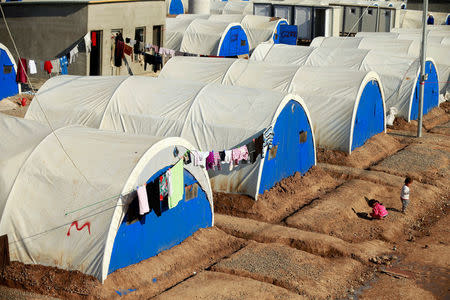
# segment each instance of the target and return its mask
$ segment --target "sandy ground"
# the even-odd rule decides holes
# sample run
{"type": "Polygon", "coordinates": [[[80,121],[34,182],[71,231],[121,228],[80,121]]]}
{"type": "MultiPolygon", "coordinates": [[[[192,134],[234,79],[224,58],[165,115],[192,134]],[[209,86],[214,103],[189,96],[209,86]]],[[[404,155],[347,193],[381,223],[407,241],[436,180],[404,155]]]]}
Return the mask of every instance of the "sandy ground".
{"type": "Polygon", "coordinates": [[[449,215],[450,199],[450,149],[448,104],[434,110],[424,125],[424,137],[415,139],[415,128],[395,126],[386,134],[377,135],[350,156],[324,150],[319,156],[321,162],[303,177],[298,174],[282,181],[255,201],[247,197],[219,194],[215,195],[215,227],[199,231],[179,245],[145,261],[110,274],[103,285],[93,278],[76,272],[70,272],[47,267],[25,265],[15,262],[0,274],[0,299],[42,299],[38,294],[65,299],[147,299],[155,297],[161,299],[349,299],[449,299],[450,273],[450,219],[449,215]],[[411,191],[411,204],[406,214],[400,213],[400,191],[405,175],[415,178],[411,191]],[[383,220],[372,220],[366,216],[370,211],[366,199],[378,199],[389,208],[389,216],[383,220]]]}

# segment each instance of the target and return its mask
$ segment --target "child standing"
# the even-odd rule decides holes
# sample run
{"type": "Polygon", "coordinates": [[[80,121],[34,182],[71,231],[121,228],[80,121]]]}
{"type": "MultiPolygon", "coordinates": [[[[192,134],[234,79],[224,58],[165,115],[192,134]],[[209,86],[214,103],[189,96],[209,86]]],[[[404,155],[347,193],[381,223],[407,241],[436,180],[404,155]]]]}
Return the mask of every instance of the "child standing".
{"type": "Polygon", "coordinates": [[[374,199],[368,201],[368,203],[371,208],[372,206],[372,213],[369,215],[371,215],[373,219],[382,219],[388,215],[388,213],[385,207],[378,201],[374,199]]]}
{"type": "Polygon", "coordinates": [[[401,191],[402,210],[402,213],[405,213],[408,206],[410,202],[410,197],[409,199],[410,191],[410,187],[413,181],[410,177],[407,177],[405,180],[404,184],[401,191]]]}

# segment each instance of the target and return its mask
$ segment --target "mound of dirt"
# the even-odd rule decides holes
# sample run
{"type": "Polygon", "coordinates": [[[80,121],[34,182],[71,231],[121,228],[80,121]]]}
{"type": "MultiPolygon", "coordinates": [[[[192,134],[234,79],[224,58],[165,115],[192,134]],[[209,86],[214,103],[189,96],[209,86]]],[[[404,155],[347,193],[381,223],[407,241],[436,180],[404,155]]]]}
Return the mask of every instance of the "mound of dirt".
{"type": "MultiPolygon", "coordinates": [[[[423,128],[429,130],[440,124],[447,123],[450,119],[450,114],[449,116],[450,110],[450,102],[444,102],[438,107],[436,107],[431,110],[425,115],[423,117],[423,128]]],[[[396,117],[392,126],[388,126],[389,129],[396,130],[400,130],[411,131],[416,132],[418,124],[417,120],[412,120],[408,123],[404,118],[400,117],[396,117]]]]}
{"type": "Polygon", "coordinates": [[[306,299],[306,298],[274,285],[247,278],[222,273],[206,271],[198,274],[155,298],[156,299],[212,299],[217,300],[240,299],[256,299],[260,298],[280,300],[288,299],[306,299]]]}
{"type": "Polygon", "coordinates": [[[348,288],[353,284],[356,279],[360,277],[365,269],[362,264],[352,259],[346,258],[341,258],[331,259],[313,255],[303,251],[297,250],[285,245],[273,244],[262,244],[253,242],[230,257],[221,261],[212,267],[212,270],[254,279],[260,281],[270,283],[282,287],[291,291],[314,299],[337,298],[344,295],[348,288]]]}
{"type": "Polygon", "coordinates": [[[317,156],[318,162],[332,164],[355,167],[358,168],[366,168],[372,165],[390,155],[391,155],[404,147],[397,139],[385,133],[381,133],[370,138],[363,146],[356,149],[349,155],[341,151],[323,149],[319,148],[317,151],[317,156]]]}
{"type": "Polygon", "coordinates": [[[287,216],[291,214],[301,207],[307,204],[313,199],[323,194],[328,190],[332,189],[341,184],[321,169],[315,166],[308,171],[303,177],[299,172],[292,176],[284,179],[262,195],[259,196],[257,201],[245,195],[220,193],[214,193],[214,208],[216,213],[231,215],[241,217],[246,217],[267,222],[274,223],[279,222],[287,216]]]}
{"type": "Polygon", "coordinates": [[[6,98],[0,102],[7,101],[4,103],[11,103],[15,106],[10,109],[0,110],[0,112],[9,115],[22,118],[24,117],[27,111],[30,104],[34,97],[33,95],[25,94],[18,94],[20,95],[13,96],[6,98]],[[26,101],[26,105],[22,107],[21,102],[21,101],[23,97],[26,101]]]}
{"type": "Polygon", "coordinates": [[[432,133],[444,135],[450,136],[450,122],[447,122],[447,123],[440,125],[437,126],[430,130],[431,134],[432,133]]]}

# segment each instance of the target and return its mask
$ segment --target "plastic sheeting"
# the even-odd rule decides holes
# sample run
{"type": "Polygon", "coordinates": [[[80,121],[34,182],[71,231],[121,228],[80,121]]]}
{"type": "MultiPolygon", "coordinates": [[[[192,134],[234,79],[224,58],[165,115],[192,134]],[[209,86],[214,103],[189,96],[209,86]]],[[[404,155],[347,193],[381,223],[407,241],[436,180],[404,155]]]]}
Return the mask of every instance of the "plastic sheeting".
{"type": "Polygon", "coordinates": [[[370,81],[377,81],[380,87],[380,98],[372,97],[370,101],[379,101],[380,113],[377,129],[370,136],[385,131],[384,120],[384,102],[382,96],[382,87],[378,76],[373,72],[365,72],[336,69],[287,65],[270,64],[263,62],[217,58],[213,59],[188,57],[175,57],[168,62],[160,73],[160,78],[185,79],[209,83],[218,83],[256,88],[264,88],[289,93],[295,93],[302,97],[311,113],[316,140],[320,147],[335,149],[351,153],[353,146],[352,140],[354,135],[353,129],[360,98],[365,87],[370,81]]]}
{"type": "Polygon", "coordinates": [[[201,17],[197,18],[182,17],[180,18],[168,18],[166,21],[166,35],[165,46],[170,49],[194,54],[220,56],[218,55],[232,56],[227,54],[233,51],[228,51],[231,47],[237,53],[233,55],[248,54],[248,42],[246,34],[241,25],[237,23],[231,23],[206,20],[201,17]],[[232,30],[234,35],[237,35],[236,40],[232,39],[229,35],[232,30]],[[229,45],[234,42],[237,45],[229,45]]]}
{"type": "MultiPolygon", "coordinates": [[[[221,151],[225,149],[232,149],[248,142],[270,126],[274,126],[280,113],[289,101],[294,100],[302,106],[309,118],[306,106],[301,99],[293,95],[272,91],[199,83],[143,77],[92,77],[60,76],[48,80],[40,89],[37,96],[49,120],[56,124],[80,124],[91,127],[133,133],[146,134],[154,136],[180,136],[191,142],[201,151],[221,151]]],[[[234,172],[210,173],[216,191],[242,193],[257,198],[264,161],[259,158],[255,163],[239,166],[234,172]]],[[[42,121],[46,120],[34,100],[27,111],[26,118],[42,121]]]]}
{"type": "MultiPolygon", "coordinates": [[[[421,28],[422,26],[422,19],[423,11],[419,10],[413,10],[407,9],[409,10],[404,10],[400,11],[400,19],[399,24],[400,28],[421,28]]],[[[429,12],[428,15],[432,15],[434,19],[434,24],[437,25],[445,25],[446,20],[449,13],[429,12]]]]}
{"type": "Polygon", "coordinates": [[[17,66],[14,59],[12,55],[9,51],[4,45],[0,43],[0,69],[1,67],[0,74],[0,102],[4,98],[17,94],[21,92],[21,86],[16,82],[17,66]]]}
{"type": "MultiPolygon", "coordinates": [[[[418,59],[404,56],[396,56],[386,52],[381,51],[347,48],[321,48],[294,46],[278,44],[276,45],[260,44],[254,51],[250,59],[260,61],[283,64],[292,64],[310,66],[324,66],[346,68],[354,70],[367,71],[374,71],[380,76],[384,91],[386,107],[387,111],[391,107],[396,107],[400,116],[409,121],[411,120],[411,109],[418,78],[420,65],[418,59]]],[[[427,85],[432,87],[433,83],[427,85]]]]}
{"type": "MultiPolygon", "coordinates": [[[[124,217],[128,205],[131,200],[130,194],[136,186],[142,184],[161,168],[172,165],[179,159],[173,155],[174,145],[181,149],[193,149],[192,145],[180,138],[159,138],[118,133],[77,126],[69,126],[58,128],[53,135],[48,126],[34,121],[15,118],[0,114],[0,211],[1,215],[0,228],[1,234],[8,234],[11,259],[20,261],[27,264],[39,264],[80,271],[94,276],[103,281],[107,276],[112,249],[118,228],[124,217]],[[66,154],[56,138],[55,134],[64,146],[66,154]],[[73,163],[66,156],[69,155],[73,163]]],[[[197,180],[208,197],[212,218],[213,212],[212,193],[207,173],[202,169],[191,164],[185,167],[197,180]]]]}

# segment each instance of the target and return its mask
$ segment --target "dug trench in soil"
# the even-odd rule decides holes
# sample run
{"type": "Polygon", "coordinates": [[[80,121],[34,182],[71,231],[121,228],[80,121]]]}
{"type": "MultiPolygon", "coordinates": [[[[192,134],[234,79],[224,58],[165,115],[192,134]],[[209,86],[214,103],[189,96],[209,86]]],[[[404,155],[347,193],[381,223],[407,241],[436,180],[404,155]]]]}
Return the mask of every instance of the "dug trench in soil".
{"type": "Polygon", "coordinates": [[[154,298],[159,300],[168,299],[212,299],[217,300],[240,299],[257,299],[262,297],[265,299],[283,300],[306,299],[306,298],[280,287],[264,282],[259,281],[252,279],[218,272],[204,271],[154,298]]]}
{"type": "Polygon", "coordinates": [[[331,150],[320,148],[317,149],[317,159],[319,163],[324,163],[348,166],[359,168],[366,168],[389,156],[403,148],[405,145],[401,144],[397,139],[385,133],[380,133],[371,138],[362,146],[352,151],[351,155],[341,151],[335,150],[331,150]]]}
{"type": "Polygon", "coordinates": [[[247,246],[230,257],[219,262],[211,268],[213,271],[236,275],[254,279],[259,281],[273,284],[279,286],[306,297],[315,299],[336,298],[344,295],[349,287],[355,284],[357,280],[365,275],[366,267],[355,260],[348,258],[325,258],[308,253],[303,251],[297,250],[285,245],[275,244],[263,244],[252,242],[247,246]]]}
{"type": "Polygon", "coordinates": [[[358,297],[362,299],[447,299],[450,295],[448,288],[450,284],[450,203],[448,201],[438,209],[429,211],[426,216],[422,218],[404,235],[399,236],[396,243],[398,254],[401,258],[397,264],[390,268],[384,268],[388,271],[393,273],[378,273],[378,279],[358,297]],[[399,273],[407,276],[394,276],[399,273]]]}
{"type": "Polygon", "coordinates": [[[394,240],[396,235],[400,233],[426,211],[442,202],[440,191],[437,187],[416,183],[411,190],[411,202],[406,216],[400,212],[401,208],[400,194],[401,186],[395,187],[376,184],[370,182],[355,179],[345,183],[337,189],[316,200],[313,204],[301,210],[284,221],[289,226],[309,231],[313,231],[331,235],[352,243],[378,239],[389,241],[394,240]],[[371,220],[369,215],[371,209],[366,202],[371,199],[375,199],[381,202],[389,210],[389,215],[383,220],[371,220]]]}
{"type": "Polygon", "coordinates": [[[247,243],[243,240],[229,235],[215,227],[199,230],[180,244],[155,256],[141,262],[116,271],[108,275],[103,285],[95,278],[76,271],[68,271],[40,265],[25,265],[15,261],[1,274],[0,281],[2,285],[56,297],[76,299],[112,299],[120,297],[117,291],[134,290],[128,296],[146,298],[154,296],[191,276],[195,272],[205,269],[224,257],[228,256],[240,249],[247,243]]]}
{"type": "Polygon", "coordinates": [[[306,231],[295,228],[289,227],[236,217],[216,214],[215,219],[216,226],[228,233],[237,237],[256,241],[260,243],[274,243],[283,244],[299,250],[324,257],[344,257],[353,258],[363,263],[368,263],[371,257],[387,254],[391,252],[390,246],[388,244],[378,240],[363,242],[364,243],[351,244],[340,239],[329,235],[306,231]]]}
{"type": "Polygon", "coordinates": [[[334,179],[320,168],[314,166],[303,176],[299,173],[284,179],[262,195],[256,201],[250,197],[244,195],[220,193],[214,193],[214,209],[216,213],[224,214],[264,221],[271,223],[277,223],[314,199],[332,189],[342,183],[334,179]]]}

